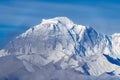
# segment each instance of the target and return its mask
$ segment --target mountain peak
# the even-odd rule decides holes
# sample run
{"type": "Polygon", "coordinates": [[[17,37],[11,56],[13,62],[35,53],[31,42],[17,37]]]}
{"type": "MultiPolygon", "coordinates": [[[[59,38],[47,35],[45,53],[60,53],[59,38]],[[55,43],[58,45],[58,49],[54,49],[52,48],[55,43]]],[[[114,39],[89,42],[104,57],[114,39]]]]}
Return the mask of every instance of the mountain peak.
{"type": "Polygon", "coordinates": [[[34,71],[34,69],[33,65],[38,66],[36,67],[44,66],[48,66],[49,64],[53,64],[54,68],[60,70],[70,70],[75,71],[75,73],[90,75],[95,75],[97,76],[104,73],[105,72],[109,72],[113,71],[119,66],[119,62],[120,56],[118,59],[118,57],[120,50],[120,41],[119,34],[114,34],[115,37],[110,37],[106,35],[98,33],[91,27],[88,27],[80,25],[75,24],[69,19],[65,17],[55,17],[57,18],[47,19],[43,19],[41,23],[31,28],[24,33],[18,37],[13,41],[12,40],[5,49],[6,53],[8,53],[8,55],[17,55],[17,58],[21,60],[25,61],[25,66],[27,66],[28,70],[33,71],[34,71]],[[114,61],[117,61],[116,64],[113,64],[114,61]],[[117,58],[115,57],[113,59],[113,56],[116,56],[117,53],[117,58]],[[30,64],[30,65],[27,64],[31,63],[30,64]],[[31,67],[29,66],[32,65],[31,67]]]}
{"type": "Polygon", "coordinates": [[[73,23],[69,18],[65,17],[56,17],[54,18],[46,19],[42,19],[42,22],[40,23],[48,23],[53,21],[54,22],[60,22],[58,21],[65,23],[65,22],[69,23],[67,22],[73,23]]]}
{"type": "MultiPolygon", "coordinates": [[[[66,49],[72,45],[72,47],[73,49],[70,50],[73,50],[73,51],[72,52],[80,54],[80,53],[83,54],[83,53],[86,54],[85,51],[79,50],[79,47],[86,48],[82,45],[85,44],[86,44],[86,43],[90,45],[95,44],[94,42],[97,42],[95,41],[97,38],[97,33],[94,29],[90,27],[86,27],[81,25],[74,24],[71,20],[66,17],[55,17],[57,18],[47,19],[43,19],[41,23],[29,29],[24,33],[16,38],[16,40],[11,44],[9,45],[13,46],[14,43],[14,46],[14,47],[11,47],[8,51],[10,53],[14,53],[14,50],[14,49],[13,50],[13,51],[11,51],[12,49],[11,48],[13,48],[16,46],[19,46],[17,45],[18,43],[23,45],[19,45],[21,47],[23,48],[22,51],[18,48],[16,49],[20,50],[18,52],[19,54],[23,53],[24,50],[26,46],[29,46],[30,48],[30,45],[37,49],[40,47],[41,47],[41,50],[44,52],[44,51],[43,50],[46,49],[50,47],[54,48],[53,49],[53,50],[57,48],[58,44],[60,44],[58,45],[63,47],[61,48],[66,48],[66,49]],[[25,44],[21,44],[24,43],[22,42],[26,43],[25,44]],[[38,45],[39,47],[37,47],[38,45]],[[42,50],[42,48],[44,49],[42,50]],[[75,49],[74,51],[73,48],[74,49],[75,49]]],[[[31,50],[28,50],[29,52],[33,51],[33,53],[40,53],[38,52],[34,52],[31,47],[31,50]]],[[[24,53],[26,53],[25,51],[24,53]]]]}
{"type": "Polygon", "coordinates": [[[42,19],[41,25],[42,24],[59,24],[59,23],[69,27],[70,29],[74,24],[69,18],[65,17],[54,17],[56,18],[48,19],[42,19]]]}
{"type": "Polygon", "coordinates": [[[112,33],[112,37],[120,37],[120,33],[114,33],[113,35],[112,33]]]}
{"type": "MultiPolygon", "coordinates": [[[[74,24],[69,18],[65,17],[54,17],[56,18],[46,19],[42,19],[41,23],[29,29],[24,33],[20,36],[23,36],[24,37],[28,34],[32,33],[33,32],[37,32],[35,31],[39,32],[40,29],[44,28],[45,29],[46,27],[46,30],[51,30],[51,29],[55,31],[54,29],[58,29],[58,28],[63,30],[61,31],[65,31],[62,29],[66,29],[64,28],[69,29],[71,29],[75,27],[73,26],[78,26],[78,25],[74,24]]],[[[79,29],[78,27],[78,30],[83,28],[84,30],[85,28],[85,26],[79,25],[79,29]]]]}
{"type": "MultiPolygon", "coordinates": [[[[113,44],[119,43],[120,38],[118,37],[112,37],[106,36],[95,31],[92,27],[88,27],[80,25],[74,24],[71,20],[66,17],[55,17],[57,18],[47,19],[43,19],[41,23],[29,29],[24,33],[16,38],[17,39],[13,41],[8,45],[8,49],[7,47],[6,50],[8,53],[17,54],[26,53],[24,54],[33,53],[40,53],[42,52],[47,54],[48,52],[45,51],[51,51],[57,49],[57,50],[61,50],[65,49],[65,50],[69,50],[71,51],[70,54],[78,54],[81,56],[88,56],[101,53],[112,54],[117,54],[119,53],[118,49],[111,50],[111,47],[108,46],[114,46],[113,44]],[[26,46],[27,48],[29,50],[26,50],[26,46]],[[11,46],[13,47],[10,47],[11,46]]],[[[119,34],[115,34],[112,36],[119,36],[119,34]]],[[[119,49],[119,44],[118,47],[119,49]]],[[[62,52],[65,53],[64,51],[62,52]]]]}

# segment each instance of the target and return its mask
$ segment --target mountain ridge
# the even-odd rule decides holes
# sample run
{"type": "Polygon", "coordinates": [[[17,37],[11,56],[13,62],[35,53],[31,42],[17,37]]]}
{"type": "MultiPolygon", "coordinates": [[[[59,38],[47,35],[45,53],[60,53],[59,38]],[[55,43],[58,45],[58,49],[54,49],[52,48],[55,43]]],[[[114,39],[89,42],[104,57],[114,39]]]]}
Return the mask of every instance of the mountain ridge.
{"type": "Polygon", "coordinates": [[[120,52],[119,48],[120,48],[119,44],[120,44],[119,40],[120,38],[119,34],[116,34],[109,36],[99,33],[96,31],[91,27],[87,27],[80,25],[74,24],[72,21],[65,17],[55,17],[57,18],[47,19],[48,20],[43,19],[41,23],[29,29],[24,33],[17,37],[16,38],[15,40],[10,42],[5,49],[6,56],[7,55],[13,55],[17,57],[17,59],[21,60],[28,71],[32,72],[36,71],[36,67],[41,69],[41,66],[47,67],[48,65],[51,66],[50,69],[54,69],[57,71],[59,70],[64,71],[62,70],[73,72],[76,74],[81,74],[89,76],[99,76],[103,74],[108,73],[114,72],[114,74],[119,76],[119,72],[115,70],[118,69],[118,71],[120,67],[117,63],[119,63],[120,57],[119,52],[120,52]],[[113,63],[115,60],[116,64],[113,63]]]}

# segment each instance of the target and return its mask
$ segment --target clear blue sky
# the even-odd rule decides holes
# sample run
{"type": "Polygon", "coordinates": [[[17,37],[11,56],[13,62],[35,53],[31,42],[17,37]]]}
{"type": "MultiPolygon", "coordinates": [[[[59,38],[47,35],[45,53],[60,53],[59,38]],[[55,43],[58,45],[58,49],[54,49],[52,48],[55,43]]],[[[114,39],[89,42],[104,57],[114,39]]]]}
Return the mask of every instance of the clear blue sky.
{"type": "Polygon", "coordinates": [[[96,31],[104,33],[109,35],[114,33],[116,32],[120,32],[120,0],[0,0],[0,48],[3,48],[7,43],[18,35],[26,30],[30,27],[32,26],[40,23],[42,18],[51,18],[59,16],[65,16],[69,18],[75,23],[93,27],[94,29],[95,27],[96,31]]]}

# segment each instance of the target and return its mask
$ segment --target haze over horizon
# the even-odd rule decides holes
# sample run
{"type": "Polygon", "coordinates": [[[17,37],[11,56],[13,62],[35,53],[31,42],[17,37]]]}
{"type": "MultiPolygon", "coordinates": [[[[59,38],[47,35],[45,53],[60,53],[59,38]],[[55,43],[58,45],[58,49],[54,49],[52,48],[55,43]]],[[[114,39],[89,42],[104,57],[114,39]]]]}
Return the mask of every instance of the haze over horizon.
{"type": "Polygon", "coordinates": [[[40,23],[43,18],[47,19],[49,18],[53,18],[59,16],[65,16],[71,19],[74,23],[93,27],[96,31],[110,35],[114,33],[119,33],[120,31],[120,26],[119,28],[120,22],[119,23],[120,19],[120,1],[114,0],[90,0],[69,0],[63,1],[65,0],[50,0],[52,1],[46,0],[22,0],[20,1],[16,0],[12,1],[6,0],[0,0],[0,43],[0,48],[2,48],[11,40],[15,37],[20,34],[26,30],[30,27],[35,25],[40,24],[40,23]]]}

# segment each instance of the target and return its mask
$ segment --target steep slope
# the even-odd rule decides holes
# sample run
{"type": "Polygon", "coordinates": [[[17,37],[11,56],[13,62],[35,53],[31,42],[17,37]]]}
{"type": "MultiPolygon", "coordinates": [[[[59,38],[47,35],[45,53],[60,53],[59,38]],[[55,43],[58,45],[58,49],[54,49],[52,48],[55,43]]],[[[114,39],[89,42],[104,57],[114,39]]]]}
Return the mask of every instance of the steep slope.
{"type": "Polygon", "coordinates": [[[112,53],[111,48],[111,42],[109,37],[96,32],[93,28],[89,27],[86,27],[81,25],[77,25],[75,24],[71,21],[65,17],[57,17],[57,18],[45,20],[42,21],[41,24],[38,25],[32,28],[31,28],[21,35],[16,38],[16,40],[12,41],[8,46],[6,49],[7,54],[8,53],[17,54],[26,54],[33,53],[38,54],[42,52],[43,53],[49,53],[45,51],[52,51],[50,50],[54,51],[58,48],[62,50],[67,50],[71,52],[71,53],[78,54],[81,56],[88,56],[94,54],[102,53],[106,53],[110,54],[112,53]],[[60,47],[62,48],[59,48],[60,47]]]}
{"type": "MultiPolygon", "coordinates": [[[[99,76],[107,72],[112,72],[113,70],[115,75],[118,74],[116,70],[120,67],[119,63],[120,59],[119,58],[120,38],[119,34],[115,34],[111,36],[109,36],[96,32],[93,28],[75,24],[72,21],[65,17],[55,17],[57,18],[49,19],[45,20],[44,18],[41,23],[41,24],[35,26],[31,28],[24,33],[19,36],[14,40],[9,43],[5,49],[6,56],[7,55],[13,55],[17,57],[17,59],[22,60],[23,63],[26,69],[30,72],[35,72],[37,68],[46,67],[49,65],[53,65],[47,70],[49,71],[54,68],[57,71],[61,71],[68,75],[68,71],[69,72],[79,75],[95,76],[99,76]],[[116,61],[116,64],[112,63],[116,61]]],[[[57,73],[60,74],[62,73],[57,73]]],[[[70,79],[73,80],[75,79],[70,79]]]]}

